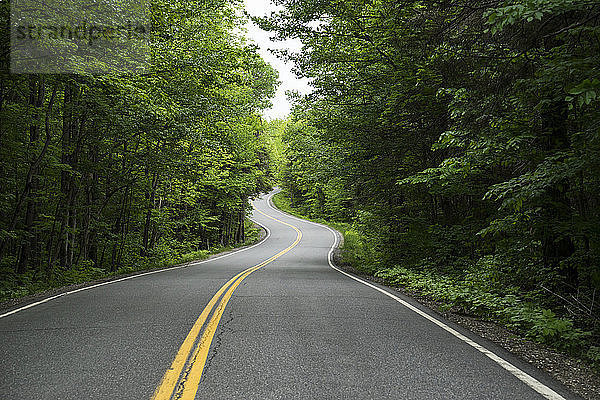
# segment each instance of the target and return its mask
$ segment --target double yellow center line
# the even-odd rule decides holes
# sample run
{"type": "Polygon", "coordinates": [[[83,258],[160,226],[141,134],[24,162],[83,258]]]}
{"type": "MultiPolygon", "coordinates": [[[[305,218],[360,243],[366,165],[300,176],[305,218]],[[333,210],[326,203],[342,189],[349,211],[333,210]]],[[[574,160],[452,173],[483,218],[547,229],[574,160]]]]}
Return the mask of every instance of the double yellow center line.
{"type": "Polygon", "coordinates": [[[198,318],[180,347],[176,356],[153,395],[152,400],[163,400],[172,399],[191,400],[195,398],[211,344],[226,306],[234,291],[247,276],[270,263],[285,254],[297,245],[302,237],[301,231],[296,227],[264,213],[256,209],[260,214],[294,229],[297,234],[295,241],[288,247],[264,261],[239,273],[221,287],[206,306],[198,318]],[[212,311],[212,316],[209,322],[205,324],[212,311]],[[202,336],[197,340],[202,331],[202,336]],[[218,306],[214,308],[218,301],[218,306]]]}

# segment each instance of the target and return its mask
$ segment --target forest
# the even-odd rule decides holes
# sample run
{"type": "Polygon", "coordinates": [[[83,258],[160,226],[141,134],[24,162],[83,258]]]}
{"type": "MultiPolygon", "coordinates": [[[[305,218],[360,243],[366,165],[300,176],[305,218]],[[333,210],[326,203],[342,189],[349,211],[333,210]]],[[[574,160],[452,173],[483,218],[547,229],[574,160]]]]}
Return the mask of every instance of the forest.
{"type": "MultiPolygon", "coordinates": [[[[245,242],[247,233],[254,233],[247,223],[248,199],[270,187],[266,148],[260,136],[261,122],[259,111],[267,107],[277,85],[277,72],[260,58],[255,47],[236,31],[244,22],[237,1],[159,1],[153,3],[148,43],[149,63],[139,74],[116,71],[109,73],[9,73],[7,64],[0,75],[0,264],[1,278],[0,295],[3,299],[25,295],[47,288],[204,257],[208,251],[245,242]]],[[[8,2],[2,2],[2,14],[6,23],[8,2]]],[[[9,39],[4,30],[3,49],[8,49],[9,39]]]]}
{"type": "MultiPolygon", "coordinates": [[[[266,121],[261,117],[278,85],[278,73],[258,55],[257,47],[243,38],[243,3],[234,0],[186,1],[152,1],[148,65],[140,73],[10,73],[5,60],[0,77],[0,298],[7,299],[58,286],[200,258],[212,251],[247,242],[256,234],[248,221],[249,199],[278,185],[284,190],[274,201],[281,208],[335,226],[345,234],[341,261],[362,273],[437,299],[447,307],[499,323],[524,336],[595,363],[600,369],[600,150],[600,3],[592,0],[516,0],[430,1],[364,0],[318,1],[276,0],[282,11],[253,20],[277,39],[300,39],[302,52],[279,51],[279,56],[294,63],[297,75],[311,79],[313,93],[295,97],[295,109],[287,120],[266,121]]],[[[4,26],[8,23],[8,2],[0,3],[4,26]]],[[[1,49],[5,56],[11,39],[3,32],[1,49]]]]}
{"type": "Polygon", "coordinates": [[[271,17],[256,20],[278,38],[299,38],[303,44],[302,53],[281,55],[293,61],[301,75],[312,79],[314,92],[298,102],[290,121],[272,123],[268,129],[284,196],[275,200],[279,206],[314,219],[330,222],[345,232],[344,259],[357,270],[441,301],[445,306],[500,323],[529,338],[595,362],[600,362],[600,331],[598,305],[600,282],[600,109],[597,104],[600,93],[600,3],[593,1],[559,0],[503,1],[426,1],[358,0],[331,2],[281,0],[286,9],[271,17]]]}

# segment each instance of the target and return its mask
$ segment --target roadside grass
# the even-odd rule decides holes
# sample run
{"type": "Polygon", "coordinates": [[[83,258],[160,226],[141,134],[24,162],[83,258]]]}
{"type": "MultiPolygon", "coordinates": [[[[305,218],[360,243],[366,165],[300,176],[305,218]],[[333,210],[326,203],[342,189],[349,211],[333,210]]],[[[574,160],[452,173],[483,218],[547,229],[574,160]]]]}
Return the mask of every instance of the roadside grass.
{"type": "Polygon", "coordinates": [[[271,198],[274,205],[280,210],[300,218],[325,225],[326,225],[338,231],[344,235],[344,241],[345,239],[345,233],[351,228],[351,224],[348,223],[328,221],[322,218],[312,218],[305,215],[292,208],[289,198],[287,198],[283,192],[279,192],[271,198]]]}
{"type": "Polygon", "coordinates": [[[234,246],[216,246],[208,250],[191,250],[185,246],[171,246],[167,245],[157,249],[155,257],[138,257],[136,261],[123,266],[113,272],[102,268],[95,267],[91,261],[83,262],[68,270],[58,270],[51,276],[47,276],[38,271],[30,271],[22,275],[15,274],[13,268],[9,265],[0,266],[0,303],[51,290],[67,286],[97,281],[148,270],[164,268],[194,261],[202,261],[212,255],[255,243],[259,240],[260,232],[251,222],[246,221],[246,240],[234,246]]]}
{"type": "Polygon", "coordinates": [[[341,249],[342,262],[359,271],[383,280],[388,286],[404,288],[413,293],[435,301],[441,312],[451,310],[483,320],[497,323],[518,335],[578,358],[587,360],[597,372],[600,372],[600,347],[594,342],[592,332],[575,327],[573,320],[559,316],[552,310],[520,297],[516,294],[509,294],[494,292],[480,282],[454,278],[425,270],[415,271],[399,266],[383,268],[372,260],[372,253],[364,238],[348,223],[332,223],[323,219],[310,219],[291,207],[289,199],[281,192],[273,196],[273,202],[276,207],[295,216],[324,224],[340,231],[345,238],[341,249]]]}

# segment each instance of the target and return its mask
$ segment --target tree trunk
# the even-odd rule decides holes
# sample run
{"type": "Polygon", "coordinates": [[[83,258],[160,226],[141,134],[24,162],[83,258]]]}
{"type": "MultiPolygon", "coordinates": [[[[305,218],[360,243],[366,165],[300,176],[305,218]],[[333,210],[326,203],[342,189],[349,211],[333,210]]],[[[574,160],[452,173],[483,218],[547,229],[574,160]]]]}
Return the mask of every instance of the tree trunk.
{"type": "Polygon", "coordinates": [[[159,179],[159,175],[157,172],[153,174],[152,181],[151,189],[150,193],[147,193],[148,207],[146,214],[143,233],[143,240],[141,252],[141,256],[146,256],[148,253],[149,240],[150,234],[151,222],[151,218],[152,212],[155,206],[156,189],[157,189],[159,179]]]}

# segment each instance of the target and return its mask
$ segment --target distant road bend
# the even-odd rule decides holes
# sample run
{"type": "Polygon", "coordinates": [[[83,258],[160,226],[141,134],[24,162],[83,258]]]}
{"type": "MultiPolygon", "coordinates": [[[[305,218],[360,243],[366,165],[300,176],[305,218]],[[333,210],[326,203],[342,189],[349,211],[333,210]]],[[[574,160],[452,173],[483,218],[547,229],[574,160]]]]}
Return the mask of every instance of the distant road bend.
{"type": "Polygon", "coordinates": [[[273,208],[268,201],[273,192],[255,201],[253,218],[270,232],[261,243],[211,260],[119,280],[70,293],[0,316],[1,365],[0,399],[354,399],[507,399],[578,399],[553,380],[499,348],[433,315],[430,311],[388,289],[364,281],[336,269],[330,261],[332,250],[338,241],[335,233],[326,227],[289,216],[273,208]]]}

